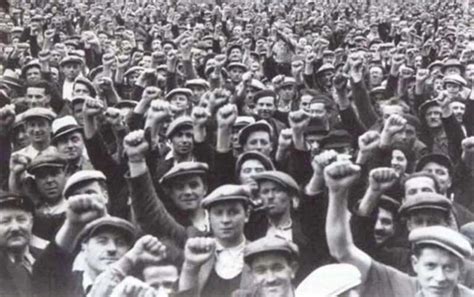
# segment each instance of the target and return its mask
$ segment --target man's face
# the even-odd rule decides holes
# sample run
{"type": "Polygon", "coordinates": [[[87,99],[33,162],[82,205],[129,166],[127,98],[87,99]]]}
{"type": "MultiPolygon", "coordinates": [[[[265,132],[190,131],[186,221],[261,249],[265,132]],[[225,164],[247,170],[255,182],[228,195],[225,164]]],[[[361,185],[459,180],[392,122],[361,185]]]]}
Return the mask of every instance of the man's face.
{"type": "Polygon", "coordinates": [[[179,278],[179,274],[178,270],[175,266],[171,265],[153,265],[147,267],[143,269],[143,277],[145,282],[156,290],[162,290],[168,294],[172,294],[175,290],[175,286],[179,278]]]}
{"type": "Polygon", "coordinates": [[[378,86],[382,83],[383,77],[383,73],[381,68],[379,67],[371,67],[369,71],[370,78],[370,82],[372,86],[378,86]]]}
{"type": "Polygon", "coordinates": [[[413,268],[417,275],[417,279],[422,288],[423,296],[454,296],[453,292],[457,285],[461,276],[462,260],[453,254],[443,249],[435,247],[424,247],[419,256],[420,257],[412,256],[412,262],[413,268]]]}
{"type": "Polygon", "coordinates": [[[408,150],[412,149],[417,139],[417,136],[415,127],[409,124],[406,124],[404,129],[393,136],[393,147],[408,150]]]}
{"type": "Polygon", "coordinates": [[[82,134],[79,132],[74,132],[68,134],[61,137],[57,140],[56,146],[59,152],[63,154],[70,160],[78,160],[82,155],[84,148],[84,142],[82,134]]]}
{"type": "Polygon", "coordinates": [[[466,65],[465,72],[465,78],[472,83],[474,83],[474,63],[469,63],[471,64],[466,65]]]}
{"type": "Polygon", "coordinates": [[[276,108],[275,103],[275,98],[273,97],[262,97],[264,98],[259,98],[255,106],[255,110],[259,117],[263,119],[268,119],[272,117],[274,113],[276,108]]]}
{"type": "Polygon", "coordinates": [[[27,82],[30,83],[39,81],[41,78],[41,73],[39,68],[35,67],[32,67],[26,71],[25,76],[27,82]]]}
{"type": "Polygon", "coordinates": [[[324,71],[321,75],[321,81],[322,85],[326,88],[331,88],[332,86],[332,80],[334,76],[334,71],[330,70],[332,71],[327,70],[329,71],[324,71]]]}
{"type": "Polygon", "coordinates": [[[411,178],[406,181],[404,185],[405,191],[405,200],[409,199],[419,193],[429,192],[432,193],[436,193],[435,183],[434,180],[429,177],[424,176],[421,176],[417,177],[411,178]]]}
{"type": "Polygon", "coordinates": [[[86,181],[75,186],[70,192],[70,196],[87,194],[92,195],[98,195],[100,200],[101,199],[102,199],[101,203],[106,204],[108,203],[108,194],[105,190],[97,180],[94,180],[90,181],[86,181]]]}
{"type": "Polygon", "coordinates": [[[127,240],[123,233],[113,228],[104,228],[99,231],[82,245],[82,249],[84,253],[84,258],[88,267],[94,274],[98,275],[104,271],[112,264],[121,258],[131,247],[130,243],[127,240]]]}
{"type": "Polygon", "coordinates": [[[194,140],[193,129],[191,128],[183,128],[174,133],[170,139],[172,144],[173,152],[180,155],[185,155],[191,153],[194,147],[194,140]]]}
{"type": "Polygon", "coordinates": [[[461,90],[461,86],[453,83],[448,82],[446,83],[445,84],[445,88],[449,95],[453,96],[457,96],[461,90]]]}
{"type": "Polygon", "coordinates": [[[15,208],[2,208],[0,211],[0,249],[15,250],[22,251],[29,243],[32,232],[33,222],[33,218],[31,214],[23,210],[15,208]]]}
{"type": "Polygon", "coordinates": [[[241,82],[242,80],[242,76],[244,72],[244,71],[242,68],[238,67],[232,67],[229,71],[230,79],[231,77],[232,82],[237,83],[241,82]]]}
{"type": "Polygon", "coordinates": [[[440,188],[440,193],[445,194],[448,190],[451,185],[451,177],[448,168],[445,167],[437,163],[433,162],[429,162],[424,166],[422,170],[423,172],[427,172],[433,174],[436,178],[439,184],[440,188]]]}
{"type": "Polygon", "coordinates": [[[238,201],[228,201],[224,202],[219,202],[209,208],[209,220],[211,229],[215,238],[221,241],[236,243],[243,237],[244,226],[248,218],[248,215],[242,203],[238,201]]]}
{"type": "Polygon", "coordinates": [[[270,138],[270,134],[266,131],[256,131],[252,133],[251,132],[243,148],[244,152],[254,150],[258,151],[262,153],[267,156],[270,156],[272,149],[272,142],[270,138]]]}
{"type": "Polygon", "coordinates": [[[327,119],[328,115],[326,108],[324,103],[319,102],[315,102],[310,104],[309,111],[312,116],[318,119],[325,120],[327,119]]]}
{"type": "Polygon", "coordinates": [[[36,170],[34,175],[37,188],[41,196],[48,205],[54,205],[58,203],[62,197],[62,193],[66,182],[66,174],[64,168],[50,167],[43,167],[36,170]]]}
{"type": "Polygon", "coordinates": [[[288,191],[279,184],[272,181],[266,181],[266,180],[259,183],[259,196],[263,203],[265,207],[268,216],[272,217],[276,216],[279,217],[286,213],[290,211],[291,207],[291,203],[292,199],[288,191]]]}
{"type": "Polygon", "coordinates": [[[408,162],[406,157],[404,153],[400,150],[393,150],[392,153],[391,163],[391,167],[397,172],[400,177],[404,174],[405,174],[408,162]]]}
{"type": "Polygon", "coordinates": [[[39,107],[48,107],[50,100],[50,96],[46,95],[46,91],[44,88],[28,87],[26,93],[26,102],[28,106],[28,108],[39,107]]]}
{"type": "Polygon", "coordinates": [[[374,237],[377,245],[381,245],[388,239],[394,235],[395,231],[395,226],[393,214],[389,211],[383,208],[379,207],[378,212],[376,223],[374,229],[374,237]]]}
{"type": "Polygon", "coordinates": [[[448,226],[447,217],[446,212],[438,209],[417,209],[419,210],[414,210],[409,213],[406,224],[407,224],[407,229],[410,231],[414,230],[418,228],[433,226],[448,226]]]}
{"type": "Polygon", "coordinates": [[[239,179],[241,184],[247,184],[255,182],[252,178],[257,174],[262,172],[266,170],[265,169],[264,165],[258,160],[254,159],[249,159],[242,163],[242,165],[240,171],[239,179]]]}
{"type": "Polygon", "coordinates": [[[309,95],[303,95],[300,100],[299,107],[300,110],[305,110],[303,111],[309,112],[309,109],[310,103],[313,97],[309,95]]]}
{"type": "Polygon", "coordinates": [[[176,178],[170,182],[170,196],[173,200],[175,204],[180,210],[187,211],[193,211],[199,208],[202,198],[206,195],[207,191],[207,186],[204,182],[201,176],[195,175],[186,175],[182,177],[176,178]]]}
{"type": "Polygon", "coordinates": [[[77,83],[75,84],[74,85],[73,92],[73,96],[91,96],[90,90],[87,87],[87,86],[81,83],[77,83]]]}
{"type": "Polygon", "coordinates": [[[79,125],[80,126],[82,127],[84,123],[83,112],[83,107],[84,103],[82,102],[78,103],[76,103],[72,105],[72,114],[75,119],[79,125]]]}
{"type": "Polygon", "coordinates": [[[26,121],[26,131],[32,143],[39,143],[48,141],[50,137],[51,131],[51,125],[49,121],[43,118],[31,118],[26,121]]]}
{"type": "Polygon", "coordinates": [[[65,76],[68,80],[72,81],[80,74],[81,70],[80,64],[74,63],[65,63],[67,64],[63,65],[61,69],[65,76]]]}
{"type": "Polygon", "coordinates": [[[14,137],[13,141],[15,148],[19,148],[17,149],[23,148],[29,145],[30,144],[30,140],[28,135],[26,131],[26,126],[23,124],[22,124],[17,127],[14,128],[14,130],[13,137],[14,137]]]}
{"type": "Polygon", "coordinates": [[[176,94],[170,99],[170,103],[175,106],[180,110],[184,110],[188,108],[189,106],[189,101],[187,96],[183,94],[176,94]]]}
{"type": "Polygon", "coordinates": [[[465,113],[465,104],[462,102],[456,101],[454,101],[450,103],[451,110],[452,110],[455,117],[458,122],[461,123],[463,122],[463,118],[465,113]]]}
{"type": "Polygon", "coordinates": [[[284,256],[278,253],[273,253],[264,253],[255,257],[251,264],[251,271],[256,283],[262,286],[262,296],[269,297],[269,296],[276,297],[280,297],[291,296],[292,288],[292,281],[295,275],[297,266],[296,262],[290,263],[288,261],[284,256]]]}

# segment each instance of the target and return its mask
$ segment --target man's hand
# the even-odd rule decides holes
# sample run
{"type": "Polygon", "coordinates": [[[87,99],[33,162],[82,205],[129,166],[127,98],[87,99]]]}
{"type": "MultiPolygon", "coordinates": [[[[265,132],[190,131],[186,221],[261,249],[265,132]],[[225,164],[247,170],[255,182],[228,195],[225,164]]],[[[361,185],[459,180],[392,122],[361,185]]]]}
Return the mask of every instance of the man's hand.
{"type": "Polygon", "coordinates": [[[66,222],[73,226],[76,226],[81,228],[93,221],[104,216],[106,212],[105,203],[104,198],[97,194],[82,194],[69,197],[67,201],[68,205],[66,212],[66,222]]]}
{"type": "Polygon", "coordinates": [[[169,102],[162,100],[153,100],[148,111],[147,118],[151,125],[152,124],[160,123],[172,117],[173,115],[171,104],[169,102]]]}
{"type": "Polygon", "coordinates": [[[104,109],[105,109],[104,104],[102,101],[88,97],[87,97],[84,103],[84,106],[83,113],[85,117],[91,117],[89,118],[95,117],[102,113],[103,113],[104,109]]]}
{"type": "Polygon", "coordinates": [[[170,50],[166,56],[168,69],[169,72],[175,72],[178,62],[177,51],[175,50],[170,50]]]}
{"type": "Polygon", "coordinates": [[[184,254],[185,260],[185,265],[189,267],[190,266],[196,268],[200,267],[207,261],[211,258],[214,252],[216,247],[216,243],[215,239],[211,238],[203,237],[195,237],[193,238],[189,238],[186,243],[185,248],[184,254]]]}
{"type": "Polygon", "coordinates": [[[207,109],[202,107],[196,106],[195,106],[192,111],[191,116],[193,120],[194,125],[201,127],[205,126],[211,115],[207,109]]]}
{"type": "Polygon", "coordinates": [[[307,112],[303,110],[296,110],[298,111],[293,111],[289,113],[289,123],[291,128],[295,134],[303,134],[305,129],[306,129],[309,124],[311,120],[311,115],[307,112]]]}
{"type": "Polygon", "coordinates": [[[56,31],[55,29],[49,29],[45,31],[44,34],[45,39],[46,39],[51,42],[51,40],[52,42],[56,31]]]}
{"type": "Polygon", "coordinates": [[[157,296],[155,290],[151,286],[144,282],[132,276],[127,276],[114,288],[110,296],[111,297],[153,297],[157,296]]]}
{"type": "Polygon", "coordinates": [[[391,70],[390,72],[392,76],[398,76],[400,68],[403,64],[405,61],[405,56],[402,54],[396,54],[392,57],[391,66],[391,70]]]}
{"type": "Polygon", "coordinates": [[[115,55],[111,53],[106,53],[108,54],[104,54],[102,58],[102,63],[105,68],[109,68],[113,66],[112,65],[116,60],[116,59],[115,55]]]}
{"type": "Polygon", "coordinates": [[[381,167],[371,170],[369,177],[369,186],[372,191],[382,193],[387,190],[395,184],[399,177],[396,171],[392,168],[381,167]]]}
{"type": "Polygon", "coordinates": [[[447,91],[441,91],[437,97],[435,99],[441,108],[442,110],[442,116],[445,118],[450,116],[452,112],[450,106],[451,100],[447,91]]]}
{"type": "Polygon", "coordinates": [[[222,129],[228,129],[232,128],[232,127],[235,122],[237,118],[237,107],[233,104],[226,104],[219,109],[217,113],[217,119],[218,127],[222,129]]]}
{"type": "Polygon", "coordinates": [[[387,120],[382,131],[380,145],[383,146],[390,146],[394,135],[402,131],[406,128],[405,127],[407,122],[403,117],[399,115],[393,114],[387,120]]]}
{"type": "Polygon", "coordinates": [[[423,69],[418,69],[416,73],[416,83],[419,84],[424,84],[428,78],[430,74],[428,69],[427,69],[421,68],[423,69]]]}
{"type": "Polygon", "coordinates": [[[192,52],[193,42],[192,38],[184,38],[180,43],[180,50],[183,60],[191,60],[192,52]]]}
{"type": "Polygon", "coordinates": [[[379,147],[380,141],[380,134],[376,131],[367,131],[367,132],[360,136],[358,140],[358,142],[360,153],[365,154],[369,154],[375,149],[379,147]]]}
{"type": "Polygon", "coordinates": [[[287,149],[291,146],[293,133],[292,129],[288,128],[286,129],[281,130],[278,141],[278,147],[281,149],[287,149]]]}
{"type": "Polygon", "coordinates": [[[138,239],[135,243],[131,250],[128,251],[125,256],[129,259],[136,265],[141,265],[146,266],[156,264],[166,258],[166,246],[160,242],[157,238],[151,235],[145,235],[138,239]]]}
{"type": "Polygon", "coordinates": [[[144,130],[137,130],[129,133],[124,139],[124,150],[128,157],[129,163],[134,163],[143,162],[145,159],[145,155],[149,148],[149,144],[145,139],[144,130]]]}
{"type": "Polygon", "coordinates": [[[360,166],[354,164],[347,160],[335,162],[327,166],[324,170],[324,176],[325,182],[330,192],[344,192],[349,190],[350,186],[359,178],[360,174],[360,166]]]}
{"type": "Polygon", "coordinates": [[[337,161],[338,154],[336,151],[332,150],[327,150],[315,156],[314,157],[311,164],[313,169],[313,175],[315,175],[322,176],[326,167],[336,161],[337,161]]]}
{"type": "Polygon", "coordinates": [[[31,162],[31,159],[27,156],[17,152],[11,155],[9,167],[10,169],[10,174],[19,177],[24,173],[31,162]]]}
{"type": "Polygon", "coordinates": [[[363,65],[364,61],[362,56],[358,54],[352,54],[349,58],[349,64],[350,68],[349,73],[354,83],[358,83],[362,81],[363,77],[363,65]]]}
{"type": "Polygon", "coordinates": [[[348,76],[343,73],[339,73],[335,75],[333,79],[333,85],[335,89],[338,93],[342,93],[346,91],[347,90],[347,86],[348,76]]]}
{"type": "Polygon", "coordinates": [[[9,104],[0,108],[0,129],[9,129],[11,126],[15,121],[15,105],[13,104],[9,104]]]}
{"type": "Polygon", "coordinates": [[[125,124],[122,119],[120,110],[116,108],[110,107],[108,108],[107,108],[105,112],[105,116],[106,122],[110,124],[111,126],[116,128],[123,127],[125,124]]]}
{"type": "Polygon", "coordinates": [[[117,69],[125,70],[129,66],[130,62],[130,57],[127,55],[120,55],[119,57],[118,55],[118,60],[117,69]]]}

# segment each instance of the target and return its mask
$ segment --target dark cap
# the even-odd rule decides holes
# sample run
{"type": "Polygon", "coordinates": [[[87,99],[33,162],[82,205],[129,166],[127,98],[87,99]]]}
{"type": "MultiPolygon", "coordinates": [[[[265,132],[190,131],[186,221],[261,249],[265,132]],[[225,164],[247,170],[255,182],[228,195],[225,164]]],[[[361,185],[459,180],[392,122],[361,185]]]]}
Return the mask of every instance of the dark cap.
{"type": "Polygon", "coordinates": [[[22,196],[15,193],[0,191],[0,209],[5,208],[15,208],[24,210],[32,213],[34,210],[34,206],[32,202],[28,199],[27,198],[22,196]]]}
{"type": "Polygon", "coordinates": [[[412,197],[406,200],[401,206],[399,210],[399,213],[402,217],[407,215],[411,212],[416,210],[425,209],[430,209],[439,210],[448,213],[452,210],[452,203],[449,199],[444,196],[440,194],[434,193],[422,192],[424,193],[419,193],[412,197]]]}
{"type": "Polygon", "coordinates": [[[206,163],[198,162],[190,162],[181,162],[173,166],[168,172],[164,174],[160,181],[161,184],[165,184],[179,176],[190,175],[207,175],[209,168],[206,163]]]}
{"type": "Polygon", "coordinates": [[[289,191],[293,192],[298,194],[300,192],[300,188],[295,180],[291,176],[286,173],[279,171],[274,170],[272,171],[267,171],[256,174],[253,178],[256,182],[260,184],[263,181],[272,181],[277,183],[282,186],[289,191]]]}
{"type": "Polygon", "coordinates": [[[425,114],[428,109],[429,108],[435,106],[439,106],[439,102],[438,104],[437,100],[426,100],[419,108],[419,115],[422,119],[423,118],[425,114]]]}
{"type": "Polygon", "coordinates": [[[51,168],[65,168],[65,167],[67,163],[67,159],[62,155],[58,153],[50,153],[48,154],[42,154],[33,159],[27,169],[27,172],[33,175],[35,175],[35,171],[39,169],[44,167],[51,168]]]}
{"type": "Polygon", "coordinates": [[[256,131],[264,131],[269,133],[271,139],[273,136],[273,130],[271,126],[265,121],[261,120],[254,123],[248,125],[241,129],[238,137],[238,141],[241,146],[243,146],[247,140],[250,134],[256,131]]]}
{"type": "Polygon", "coordinates": [[[256,103],[259,99],[266,97],[270,97],[274,98],[275,101],[277,96],[276,93],[274,91],[270,90],[262,90],[257,92],[254,95],[253,101],[256,103]]]}
{"type": "Polygon", "coordinates": [[[239,201],[246,205],[250,204],[250,200],[247,194],[241,190],[241,188],[235,185],[224,185],[217,188],[211,193],[202,200],[201,205],[204,209],[209,209],[215,204],[220,202],[235,201],[239,201]]]}
{"type": "Polygon", "coordinates": [[[235,170],[236,168],[236,176],[238,176],[242,166],[245,161],[250,160],[257,160],[261,162],[265,169],[266,170],[270,171],[271,170],[275,170],[274,164],[273,164],[272,160],[265,155],[257,151],[248,151],[241,154],[236,161],[235,170]]]}
{"type": "Polygon", "coordinates": [[[95,236],[102,229],[106,227],[113,228],[123,232],[129,244],[132,245],[135,240],[135,238],[137,231],[135,227],[129,222],[123,219],[116,217],[110,216],[106,216],[95,220],[87,224],[81,232],[78,237],[78,243],[81,243],[95,236]]]}
{"type": "Polygon", "coordinates": [[[80,170],[69,177],[64,187],[63,192],[63,196],[67,198],[70,194],[71,188],[72,188],[76,185],[84,182],[93,181],[106,181],[106,177],[105,176],[101,171],[93,170],[80,170]]]}
{"type": "Polygon", "coordinates": [[[180,116],[172,121],[169,125],[166,132],[166,136],[167,138],[171,138],[177,131],[186,127],[187,128],[192,128],[193,126],[193,121],[191,117],[187,116],[180,116]]]}
{"type": "Polygon", "coordinates": [[[422,170],[428,163],[432,162],[440,165],[447,168],[449,172],[453,172],[452,171],[453,166],[451,160],[447,156],[440,154],[427,154],[420,158],[416,165],[415,172],[417,172],[422,171],[422,170]]]}
{"type": "Polygon", "coordinates": [[[297,258],[299,254],[299,250],[297,245],[291,241],[285,239],[281,237],[275,236],[266,236],[254,241],[247,244],[244,250],[244,260],[246,263],[250,263],[254,257],[264,253],[275,252],[281,252],[286,254],[293,259],[297,258]]]}
{"type": "Polygon", "coordinates": [[[334,130],[329,132],[329,134],[322,139],[320,144],[321,148],[326,149],[336,148],[340,148],[348,145],[352,145],[352,137],[346,130],[338,129],[339,130],[334,130]]]}

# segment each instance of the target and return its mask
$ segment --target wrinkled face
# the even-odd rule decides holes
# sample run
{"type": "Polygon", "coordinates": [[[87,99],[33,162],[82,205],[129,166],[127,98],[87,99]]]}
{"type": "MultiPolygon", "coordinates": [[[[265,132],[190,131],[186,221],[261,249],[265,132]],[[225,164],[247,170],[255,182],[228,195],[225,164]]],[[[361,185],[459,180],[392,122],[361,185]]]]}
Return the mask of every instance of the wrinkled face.
{"type": "Polygon", "coordinates": [[[425,115],[425,119],[427,124],[429,128],[438,128],[442,126],[442,119],[441,121],[442,110],[440,106],[432,106],[427,109],[425,115]]]}
{"type": "Polygon", "coordinates": [[[26,121],[26,131],[29,137],[31,142],[36,143],[41,143],[48,142],[50,138],[51,130],[51,125],[49,121],[43,118],[31,118],[26,121]]]}
{"type": "Polygon", "coordinates": [[[423,172],[427,172],[433,174],[436,178],[440,187],[440,193],[445,194],[443,193],[447,193],[448,190],[451,185],[451,179],[450,174],[447,168],[437,163],[433,162],[428,162],[422,169],[423,172]]]}
{"type": "Polygon", "coordinates": [[[12,251],[20,251],[24,249],[29,244],[32,232],[33,223],[33,219],[32,214],[20,209],[16,208],[11,208],[8,207],[0,209],[0,248],[12,251]]]}
{"type": "Polygon", "coordinates": [[[242,80],[242,76],[245,70],[239,67],[232,67],[229,71],[230,79],[231,77],[232,82],[237,83],[241,82],[242,80]]]}
{"type": "Polygon", "coordinates": [[[236,201],[227,201],[223,202],[219,202],[209,208],[209,216],[210,226],[214,236],[217,240],[225,242],[230,242],[234,243],[239,241],[243,237],[244,226],[247,221],[248,217],[247,211],[246,211],[242,202],[236,201]]]}
{"type": "Polygon", "coordinates": [[[194,211],[200,207],[200,203],[202,199],[207,193],[207,186],[201,177],[197,175],[192,175],[186,176],[185,176],[172,180],[170,186],[170,196],[173,200],[175,204],[180,210],[187,211],[194,211]]]}
{"type": "Polygon", "coordinates": [[[30,140],[28,135],[26,131],[26,126],[23,124],[20,125],[14,128],[13,133],[13,141],[15,149],[20,149],[25,147],[29,145],[30,144],[30,140]]]}
{"type": "Polygon", "coordinates": [[[170,139],[172,144],[173,152],[180,155],[186,155],[191,153],[194,147],[194,138],[193,129],[191,128],[182,128],[184,129],[180,129],[173,134],[170,139]]]}
{"type": "Polygon", "coordinates": [[[300,110],[305,110],[303,111],[309,112],[309,109],[310,103],[313,97],[310,95],[303,95],[300,100],[299,107],[300,110]]]}
{"type": "Polygon", "coordinates": [[[169,265],[152,265],[154,266],[149,266],[143,269],[143,273],[144,281],[153,288],[158,291],[163,291],[168,294],[172,294],[175,290],[175,286],[179,278],[179,274],[178,270],[175,266],[169,265]]]}
{"type": "Polygon", "coordinates": [[[402,176],[406,172],[408,161],[405,155],[401,150],[396,149],[392,151],[391,166],[398,174],[400,176],[402,176]]]}
{"type": "Polygon", "coordinates": [[[376,223],[374,229],[374,237],[377,245],[381,245],[394,235],[395,231],[395,226],[393,214],[389,211],[383,208],[379,207],[377,217],[376,223]]]}
{"type": "Polygon", "coordinates": [[[41,78],[41,74],[40,69],[36,67],[32,67],[26,71],[25,76],[27,82],[30,83],[39,81],[41,78]]]}
{"type": "Polygon", "coordinates": [[[292,198],[289,193],[284,187],[277,183],[270,181],[267,180],[259,182],[259,196],[263,203],[266,211],[267,215],[271,217],[279,217],[286,213],[290,211],[292,198]]]}
{"type": "Polygon", "coordinates": [[[73,81],[79,75],[81,71],[81,67],[80,64],[74,63],[67,63],[61,67],[61,71],[63,72],[65,76],[68,80],[73,81]]]}
{"type": "Polygon", "coordinates": [[[407,150],[411,150],[413,147],[417,139],[416,131],[415,127],[409,124],[406,124],[405,128],[401,131],[397,133],[393,136],[393,147],[396,148],[407,150]]]}
{"type": "Polygon", "coordinates": [[[413,268],[417,275],[417,279],[421,286],[422,290],[424,296],[453,296],[453,292],[460,280],[462,267],[462,260],[453,254],[444,249],[432,246],[423,248],[419,256],[420,257],[412,256],[412,260],[413,268]]]}
{"type": "Polygon", "coordinates": [[[272,117],[276,109],[275,102],[275,98],[273,97],[263,97],[258,99],[255,106],[255,110],[258,116],[263,119],[268,119],[272,117]]]}
{"type": "Polygon", "coordinates": [[[46,91],[44,88],[28,87],[25,96],[26,102],[29,108],[38,107],[48,107],[48,106],[50,102],[50,96],[46,95],[46,91]]]}
{"type": "Polygon", "coordinates": [[[417,210],[412,210],[408,215],[407,222],[406,222],[408,231],[411,231],[415,229],[425,227],[442,225],[443,226],[448,226],[447,215],[444,211],[436,209],[419,209],[417,210]]]}
{"type": "Polygon", "coordinates": [[[264,165],[258,160],[254,159],[249,159],[242,163],[242,164],[239,175],[239,180],[241,184],[247,184],[255,182],[252,178],[257,174],[262,172],[266,170],[265,169],[264,165]]]}
{"type": "Polygon", "coordinates": [[[256,256],[252,261],[251,266],[252,275],[257,283],[262,286],[262,296],[269,297],[280,297],[291,296],[292,288],[292,281],[295,275],[297,266],[295,261],[290,264],[285,256],[276,252],[268,252],[256,256]]]}
{"type": "Polygon", "coordinates": [[[457,121],[462,124],[463,123],[463,119],[465,112],[465,105],[463,102],[455,101],[454,101],[450,103],[450,105],[451,109],[457,121]]]}
{"type": "Polygon", "coordinates": [[[66,180],[66,173],[63,168],[51,167],[43,167],[37,169],[34,173],[36,185],[42,199],[44,199],[44,202],[50,205],[54,205],[58,203],[62,198],[62,194],[66,180]]]}
{"type": "Polygon", "coordinates": [[[421,176],[417,177],[411,178],[406,181],[404,185],[405,191],[405,199],[409,199],[411,197],[415,196],[416,194],[425,192],[436,193],[435,183],[434,180],[428,177],[424,176],[421,176]]]}
{"type": "Polygon", "coordinates": [[[173,96],[172,97],[169,102],[180,110],[184,110],[188,108],[189,106],[189,101],[187,96],[183,94],[177,94],[173,96]]]}
{"type": "Polygon", "coordinates": [[[74,84],[73,93],[73,97],[76,96],[91,96],[90,90],[89,90],[87,86],[81,83],[76,83],[74,84]]]}
{"type": "Polygon", "coordinates": [[[85,146],[83,136],[80,132],[72,132],[74,133],[69,133],[59,138],[56,143],[57,150],[68,158],[68,160],[78,160],[81,158],[85,146]]]}
{"type": "Polygon", "coordinates": [[[84,253],[84,258],[88,269],[89,269],[96,275],[97,275],[103,272],[112,264],[121,258],[131,247],[130,243],[127,240],[123,233],[113,228],[105,228],[105,227],[100,230],[92,237],[82,244],[82,249],[84,253]]]}
{"type": "Polygon", "coordinates": [[[383,73],[381,68],[379,67],[371,67],[369,71],[370,84],[373,86],[378,86],[382,83],[383,77],[383,73]]]}
{"type": "Polygon", "coordinates": [[[255,131],[249,135],[243,147],[244,152],[254,150],[258,151],[262,153],[267,156],[270,156],[272,149],[272,143],[271,138],[269,133],[265,131],[255,131]]]}

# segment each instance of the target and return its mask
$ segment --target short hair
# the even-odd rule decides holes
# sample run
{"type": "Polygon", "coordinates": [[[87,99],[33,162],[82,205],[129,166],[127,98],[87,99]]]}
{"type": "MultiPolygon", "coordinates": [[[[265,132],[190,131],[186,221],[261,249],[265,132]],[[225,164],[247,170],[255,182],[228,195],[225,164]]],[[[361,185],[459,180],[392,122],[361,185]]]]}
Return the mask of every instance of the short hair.
{"type": "Polygon", "coordinates": [[[405,187],[405,185],[408,180],[419,177],[425,177],[429,178],[433,180],[436,193],[440,194],[440,186],[438,181],[434,175],[428,172],[420,171],[421,172],[416,172],[411,174],[404,178],[403,177],[402,184],[404,189],[405,187]]]}

